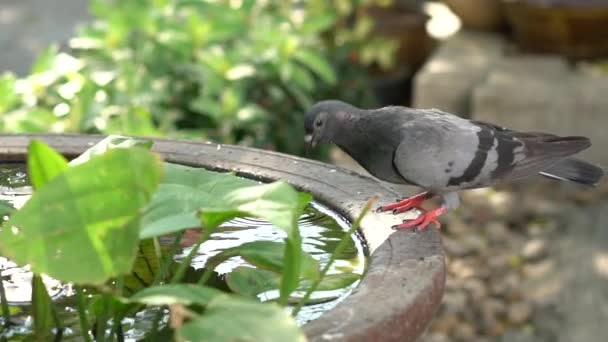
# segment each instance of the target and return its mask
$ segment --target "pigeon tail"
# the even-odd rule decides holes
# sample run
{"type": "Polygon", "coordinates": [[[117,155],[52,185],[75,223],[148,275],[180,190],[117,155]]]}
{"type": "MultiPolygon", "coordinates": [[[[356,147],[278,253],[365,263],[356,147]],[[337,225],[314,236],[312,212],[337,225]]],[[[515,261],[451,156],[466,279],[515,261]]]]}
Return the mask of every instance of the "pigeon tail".
{"type": "Polygon", "coordinates": [[[560,180],[569,181],[585,185],[595,186],[599,180],[603,177],[604,173],[603,169],[585,161],[575,158],[566,158],[554,164],[550,167],[539,173],[546,177],[560,180]]]}

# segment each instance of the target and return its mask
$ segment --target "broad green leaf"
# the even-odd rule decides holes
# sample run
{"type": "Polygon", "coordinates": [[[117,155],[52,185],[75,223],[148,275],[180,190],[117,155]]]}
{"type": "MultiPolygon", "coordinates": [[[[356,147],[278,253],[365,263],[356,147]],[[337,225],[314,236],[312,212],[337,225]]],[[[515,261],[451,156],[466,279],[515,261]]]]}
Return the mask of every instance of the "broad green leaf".
{"type": "Polygon", "coordinates": [[[294,58],[317,74],[322,79],[329,84],[335,84],[337,80],[335,73],[332,66],[327,61],[324,57],[316,53],[311,50],[303,49],[298,49],[294,54],[294,58]]]}
{"type": "Polygon", "coordinates": [[[225,296],[226,294],[219,290],[213,288],[190,284],[167,284],[144,289],[131,297],[128,301],[154,306],[159,306],[176,304],[189,305],[199,305],[203,306],[207,304],[214,298],[218,296],[225,296]]]}
{"type": "Polygon", "coordinates": [[[139,233],[139,221],[141,210],[150,199],[161,178],[162,166],[159,156],[141,148],[115,149],[93,158],[88,162],[69,168],[34,193],[30,200],[5,223],[0,234],[0,253],[21,265],[30,264],[34,272],[47,274],[62,281],[99,284],[116,275],[130,272],[136,253],[139,233]]]}
{"type": "Polygon", "coordinates": [[[226,275],[226,283],[231,291],[240,295],[251,298],[257,298],[257,295],[264,292],[272,290],[278,290],[280,283],[280,276],[276,273],[267,270],[254,268],[245,266],[239,266],[226,275]]]}
{"type": "Polygon", "coordinates": [[[153,282],[157,273],[160,271],[160,247],[155,239],[144,239],[139,242],[136,258],[130,273],[124,276],[124,286],[127,293],[132,293],[143,288],[150,286],[153,282]]]}
{"type": "Polygon", "coordinates": [[[120,148],[140,147],[144,149],[150,149],[154,143],[149,140],[142,140],[124,136],[114,135],[110,135],[105,138],[87,150],[78,157],[69,162],[70,166],[81,164],[89,160],[93,157],[102,154],[111,149],[120,148]]]}
{"type": "MultiPolygon", "coordinates": [[[[336,274],[331,274],[324,276],[315,291],[330,291],[342,289],[347,287],[357,281],[361,278],[361,274],[351,273],[340,273],[336,274]]],[[[304,290],[308,288],[311,284],[311,280],[303,279],[298,289],[300,290],[304,290]]]]}
{"type": "Polygon", "coordinates": [[[214,172],[200,168],[196,168],[174,164],[164,163],[165,173],[159,189],[154,195],[146,210],[142,219],[142,228],[140,232],[140,238],[148,238],[167,234],[189,228],[201,226],[197,215],[199,208],[208,206],[230,191],[255,184],[255,181],[235,176],[231,174],[214,172]]]}
{"type": "Polygon", "coordinates": [[[203,316],[198,316],[182,326],[177,332],[180,338],[190,341],[207,341],[222,342],[249,341],[282,342],[286,341],[295,342],[306,341],[305,337],[292,317],[281,307],[273,303],[262,303],[236,298],[232,296],[220,296],[215,298],[207,305],[203,316]]]}
{"type": "MultiPolygon", "coordinates": [[[[226,275],[226,283],[232,292],[251,298],[255,298],[262,293],[273,290],[278,290],[280,283],[280,275],[271,271],[244,266],[239,266],[226,275]]],[[[322,279],[315,291],[333,291],[343,289],[349,286],[360,279],[361,275],[353,273],[340,273],[327,275],[322,279]]],[[[303,279],[296,290],[300,291],[304,291],[311,285],[311,281],[307,279],[303,279]]],[[[289,302],[297,302],[300,298],[294,295],[289,302]]],[[[335,297],[337,295],[332,295],[331,298],[335,297]]]]}
{"type": "MultiPolygon", "coordinates": [[[[206,266],[213,270],[219,264],[232,257],[239,256],[251,264],[262,269],[273,271],[282,274],[285,272],[285,243],[272,241],[254,241],[243,244],[239,246],[226,249],[209,259],[206,266]]],[[[298,259],[301,263],[306,265],[306,273],[301,275],[309,279],[318,279],[319,273],[318,262],[306,252],[302,252],[298,259]]]]}
{"type": "Polygon", "coordinates": [[[34,324],[33,323],[34,333],[38,340],[46,340],[51,338],[53,329],[55,325],[54,313],[51,306],[52,302],[40,275],[33,275],[32,280],[32,313],[34,324]]]}
{"type": "Polygon", "coordinates": [[[272,183],[241,188],[230,192],[226,194],[207,206],[201,208],[200,218],[204,226],[212,228],[217,226],[233,218],[247,216],[265,219],[282,229],[290,236],[297,231],[297,222],[307,204],[312,198],[310,194],[298,192],[285,182],[281,181],[272,183]]]}
{"type": "Polygon", "coordinates": [[[280,289],[281,297],[281,303],[286,304],[289,294],[295,290],[300,279],[302,262],[301,258],[302,252],[301,242],[297,222],[305,207],[311,199],[310,194],[299,193],[288,184],[282,181],[273,183],[243,188],[233,191],[218,199],[214,206],[201,208],[200,217],[204,227],[211,229],[233,218],[245,216],[262,218],[267,220],[285,231],[288,235],[283,249],[282,268],[282,280],[280,289]]]}
{"type": "Polygon", "coordinates": [[[28,174],[31,183],[35,189],[39,189],[55,177],[60,174],[68,168],[68,164],[67,159],[46,144],[40,141],[34,140],[30,142],[28,149],[28,157],[27,161],[28,167],[28,174]]]}

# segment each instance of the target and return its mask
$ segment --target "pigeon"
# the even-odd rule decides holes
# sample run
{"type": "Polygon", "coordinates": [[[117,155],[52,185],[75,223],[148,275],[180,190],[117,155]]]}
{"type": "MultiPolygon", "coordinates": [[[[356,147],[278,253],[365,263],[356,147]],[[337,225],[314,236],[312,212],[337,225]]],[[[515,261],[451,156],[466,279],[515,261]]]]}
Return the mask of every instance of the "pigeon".
{"type": "Polygon", "coordinates": [[[377,109],[365,110],[337,100],[327,100],[316,103],[306,114],[304,123],[308,146],[314,148],[318,143],[327,142],[334,143],[354,159],[373,176],[383,181],[421,187],[425,192],[377,208],[379,212],[391,211],[395,214],[414,209],[420,210],[421,214],[413,220],[406,220],[392,229],[415,228],[422,231],[430,224],[440,227],[439,216],[458,207],[460,203],[458,191],[491,186],[501,179],[514,180],[538,174],[554,179],[593,186],[604,176],[604,169],[572,156],[591,146],[590,138],[580,136],[561,136],[545,133],[517,131],[486,122],[471,120],[435,109],[417,109],[399,106],[391,106],[377,109]],[[422,202],[437,196],[441,198],[441,204],[438,208],[427,211],[421,208],[422,202]]]}

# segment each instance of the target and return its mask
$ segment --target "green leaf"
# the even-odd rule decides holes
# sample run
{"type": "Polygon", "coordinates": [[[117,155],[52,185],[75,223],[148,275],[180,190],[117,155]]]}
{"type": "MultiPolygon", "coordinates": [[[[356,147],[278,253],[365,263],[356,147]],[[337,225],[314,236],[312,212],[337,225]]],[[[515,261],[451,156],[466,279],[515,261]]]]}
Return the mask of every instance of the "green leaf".
{"type": "Polygon", "coordinates": [[[294,58],[301,63],[310,69],[323,79],[327,83],[332,85],[336,83],[337,79],[334,71],[332,66],[327,61],[324,57],[310,50],[302,49],[298,49],[294,54],[294,58]]]}
{"type": "Polygon", "coordinates": [[[267,220],[282,229],[288,234],[283,252],[282,265],[282,279],[280,291],[282,304],[286,304],[290,293],[296,289],[301,273],[302,262],[300,258],[302,254],[301,243],[297,222],[305,207],[311,199],[311,194],[299,193],[288,184],[282,181],[273,183],[243,188],[233,191],[220,198],[213,207],[205,207],[201,208],[200,218],[205,228],[213,229],[222,223],[234,218],[246,216],[262,218],[267,220]]]}
{"type": "Polygon", "coordinates": [[[154,195],[152,200],[148,206],[142,219],[142,229],[140,233],[140,238],[148,238],[167,234],[189,228],[201,226],[197,215],[199,208],[208,206],[222,196],[232,191],[245,186],[250,186],[256,183],[255,181],[235,176],[231,174],[214,172],[203,169],[174,164],[164,163],[165,170],[163,179],[158,191],[154,195]]]}
{"type": "Polygon", "coordinates": [[[246,297],[257,298],[257,295],[264,292],[278,289],[280,285],[280,276],[276,273],[267,270],[254,268],[245,266],[239,266],[226,275],[226,283],[230,290],[233,292],[246,297]]]}
{"type": "MultiPolygon", "coordinates": [[[[251,298],[257,298],[258,295],[265,292],[278,289],[280,285],[280,275],[271,271],[244,266],[239,266],[226,275],[226,283],[232,292],[251,298]]],[[[332,291],[344,289],[360,279],[361,275],[353,273],[340,273],[338,274],[326,275],[321,281],[315,291],[332,291]]],[[[303,279],[296,290],[301,291],[305,291],[313,283],[307,279],[303,279]]],[[[329,297],[321,297],[315,296],[315,298],[320,298],[327,300],[340,295],[338,294],[333,294],[329,297]]],[[[300,297],[294,296],[290,298],[290,302],[298,302],[300,297]]]]}
{"type": "Polygon", "coordinates": [[[220,296],[213,299],[207,306],[203,316],[198,316],[182,326],[177,332],[180,338],[191,341],[212,341],[219,342],[252,341],[278,342],[291,341],[295,342],[306,341],[305,337],[291,316],[281,307],[273,303],[261,303],[253,301],[235,298],[231,296],[220,296]]]}
{"type": "Polygon", "coordinates": [[[10,73],[3,73],[0,77],[0,114],[2,114],[9,110],[19,101],[19,97],[14,88],[16,80],[15,74],[10,73]]]}
{"type": "Polygon", "coordinates": [[[34,333],[39,341],[51,339],[52,334],[52,330],[55,326],[55,320],[54,313],[51,306],[52,302],[40,275],[33,275],[32,280],[32,313],[34,324],[34,333]]]}
{"type": "Polygon", "coordinates": [[[200,219],[205,227],[216,227],[225,222],[237,217],[255,217],[265,219],[282,229],[291,237],[297,230],[297,222],[307,204],[312,198],[310,194],[300,193],[284,181],[278,181],[273,183],[242,188],[229,192],[206,207],[201,208],[200,219]]]}
{"type": "Polygon", "coordinates": [[[160,270],[160,247],[155,239],[146,239],[140,241],[137,252],[137,255],[130,274],[124,275],[124,286],[127,293],[131,293],[151,285],[154,281],[156,275],[160,270]]]}
{"type": "Polygon", "coordinates": [[[32,140],[28,147],[28,158],[27,162],[28,166],[28,173],[31,183],[35,189],[39,189],[51,180],[68,168],[68,164],[67,159],[46,144],[40,141],[32,140]]]}
{"type": "Polygon", "coordinates": [[[129,137],[117,135],[110,135],[105,138],[87,150],[78,157],[70,161],[69,165],[72,166],[84,163],[93,157],[104,153],[109,150],[117,148],[123,148],[140,147],[148,150],[152,147],[153,143],[152,141],[148,140],[137,139],[129,137]]]}
{"type": "MultiPolygon", "coordinates": [[[[234,247],[226,249],[217,254],[209,259],[206,267],[213,269],[219,264],[232,257],[239,256],[251,264],[257,267],[283,274],[285,271],[285,252],[286,244],[282,242],[270,241],[253,241],[234,247]]],[[[318,279],[319,276],[318,263],[312,256],[307,253],[302,251],[297,260],[306,265],[306,271],[303,276],[309,279],[318,279]]],[[[299,282],[299,273],[297,279],[299,282]]]]}
{"type": "MultiPolygon", "coordinates": [[[[345,288],[349,286],[360,279],[361,275],[354,273],[340,273],[336,274],[331,274],[324,276],[317,287],[315,291],[330,291],[339,290],[345,288]]],[[[298,289],[301,290],[307,289],[311,285],[311,281],[304,279],[301,283],[298,289]]]]}
{"type": "Polygon", "coordinates": [[[161,177],[162,165],[159,156],[141,148],[111,150],[82,164],[69,168],[34,193],[30,200],[5,223],[0,234],[0,253],[21,265],[30,264],[34,272],[47,274],[62,281],[99,284],[116,275],[129,272],[137,251],[140,211],[150,199],[161,177]]]}
{"type": "Polygon", "coordinates": [[[335,13],[324,12],[326,13],[315,13],[315,15],[309,15],[303,23],[301,29],[304,33],[313,34],[317,34],[327,30],[336,22],[337,18],[335,13]]]}
{"type": "Polygon", "coordinates": [[[4,200],[0,200],[0,222],[2,218],[2,217],[7,215],[11,215],[12,213],[16,211],[16,209],[8,202],[4,200]]]}
{"type": "Polygon", "coordinates": [[[42,52],[37,58],[34,62],[31,70],[31,74],[36,74],[52,70],[55,62],[55,59],[57,55],[59,50],[58,46],[55,44],[49,47],[42,52]]]}
{"type": "Polygon", "coordinates": [[[225,296],[223,292],[213,288],[189,284],[168,284],[147,288],[141,291],[132,296],[128,301],[154,306],[159,306],[176,304],[189,305],[206,305],[214,298],[218,296],[225,296]]]}

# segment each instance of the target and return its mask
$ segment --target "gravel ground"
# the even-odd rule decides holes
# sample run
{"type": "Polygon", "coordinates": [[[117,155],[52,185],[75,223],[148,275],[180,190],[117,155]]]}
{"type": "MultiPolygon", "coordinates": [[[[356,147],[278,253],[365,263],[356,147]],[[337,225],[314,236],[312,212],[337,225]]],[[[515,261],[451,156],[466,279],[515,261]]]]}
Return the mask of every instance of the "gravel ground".
{"type": "Polygon", "coordinates": [[[608,292],[605,288],[608,283],[608,237],[605,232],[608,216],[604,214],[608,208],[608,183],[592,190],[542,179],[538,177],[527,181],[462,193],[463,204],[459,210],[445,217],[445,228],[442,234],[447,258],[448,274],[445,293],[441,307],[426,333],[420,340],[426,342],[453,341],[600,341],[608,332],[604,322],[608,319],[608,292]]]}
{"type": "MultiPolygon", "coordinates": [[[[472,341],[526,342],[574,341],[581,342],[604,341],[608,333],[608,237],[608,181],[594,189],[549,180],[540,176],[491,188],[461,192],[462,205],[459,209],[442,217],[442,235],[448,273],[443,301],[433,321],[419,341],[424,342],[472,341]]],[[[362,172],[362,169],[341,153],[335,151],[332,156],[336,164],[362,172]]]]}

